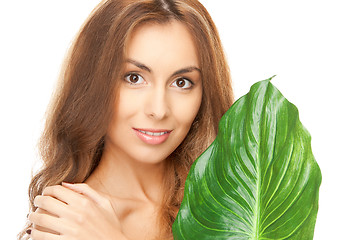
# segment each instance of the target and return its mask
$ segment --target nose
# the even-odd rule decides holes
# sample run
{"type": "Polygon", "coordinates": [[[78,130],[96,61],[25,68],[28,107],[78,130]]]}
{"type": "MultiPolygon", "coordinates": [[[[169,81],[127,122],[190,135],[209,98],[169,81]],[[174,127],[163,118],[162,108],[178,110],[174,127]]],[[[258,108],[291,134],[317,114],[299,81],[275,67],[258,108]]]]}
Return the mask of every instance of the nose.
{"type": "Polygon", "coordinates": [[[145,111],[146,115],[151,118],[156,120],[160,120],[166,118],[169,114],[170,112],[169,103],[167,99],[166,89],[160,88],[153,88],[149,93],[147,99],[146,98],[145,111]]]}

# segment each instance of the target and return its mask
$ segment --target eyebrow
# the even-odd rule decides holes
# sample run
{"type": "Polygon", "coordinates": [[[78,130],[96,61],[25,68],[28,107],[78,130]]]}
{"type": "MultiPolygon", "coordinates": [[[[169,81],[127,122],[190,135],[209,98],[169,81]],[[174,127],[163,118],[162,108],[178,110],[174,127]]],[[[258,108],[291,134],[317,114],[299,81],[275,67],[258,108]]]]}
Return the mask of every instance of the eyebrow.
{"type": "MultiPolygon", "coordinates": [[[[174,72],[171,76],[172,77],[182,74],[194,71],[199,71],[197,72],[201,73],[201,70],[197,67],[193,66],[189,66],[178,70],[174,72]]],[[[152,73],[152,70],[144,64],[141,63],[132,59],[127,59],[126,62],[130,63],[141,69],[142,69],[150,73],[152,73]]]]}
{"type": "Polygon", "coordinates": [[[134,65],[139,68],[149,72],[150,73],[152,72],[150,68],[145,65],[141,63],[131,59],[128,59],[125,61],[134,65]]]}

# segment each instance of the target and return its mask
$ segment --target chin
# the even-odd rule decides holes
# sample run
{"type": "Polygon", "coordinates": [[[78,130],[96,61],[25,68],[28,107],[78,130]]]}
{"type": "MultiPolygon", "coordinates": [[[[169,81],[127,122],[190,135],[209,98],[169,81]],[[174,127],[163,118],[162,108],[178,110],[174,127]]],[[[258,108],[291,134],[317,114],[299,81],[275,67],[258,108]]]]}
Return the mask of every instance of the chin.
{"type": "Polygon", "coordinates": [[[164,162],[171,153],[160,149],[152,149],[150,152],[149,149],[138,149],[138,151],[133,153],[131,158],[139,163],[150,164],[158,164],[164,162]],[[161,153],[163,154],[158,154],[161,153]]]}
{"type": "Polygon", "coordinates": [[[159,158],[157,157],[151,158],[150,159],[148,155],[147,157],[135,158],[137,162],[144,164],[156,165],[161,163],[165,161],[166,160],[166,156],[165,158],[159,158]]]}
{"type": "Polygon", "coordinates": [[[164,143],[166,144],[155,146],[157,145],[148,145],[135,148],[131,150],[131,154],[129,151],[129,155],[135,160],[140,163],[157,164],[158,164],[165,161],[177,148],[181,143],[182,142],[175,141],[177,142],[171,141],[173,142],[164,143]]]}

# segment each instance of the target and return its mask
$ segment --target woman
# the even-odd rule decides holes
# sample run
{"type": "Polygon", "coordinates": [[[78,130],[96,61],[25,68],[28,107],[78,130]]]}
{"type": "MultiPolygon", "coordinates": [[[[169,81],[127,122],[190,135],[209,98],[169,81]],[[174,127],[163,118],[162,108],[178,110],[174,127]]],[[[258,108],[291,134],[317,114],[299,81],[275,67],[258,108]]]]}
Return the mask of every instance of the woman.
{"type": "Polygon", "coordinates": [[[216,137],[218,121],[233,102],[229,72],[216,28],[205,8],[196,0],[109,0],[101,3],[93,12],[79,33],[71,49],[56,93],[50,106],[44,131],[39,145],[44,163],[42,170],[33,178],[29,188],[30,204],[29,224],[19,236],[35,239],[172,239],[171,227],[181,203],[185,179],[192,163],[209,145],[216,137]]]}

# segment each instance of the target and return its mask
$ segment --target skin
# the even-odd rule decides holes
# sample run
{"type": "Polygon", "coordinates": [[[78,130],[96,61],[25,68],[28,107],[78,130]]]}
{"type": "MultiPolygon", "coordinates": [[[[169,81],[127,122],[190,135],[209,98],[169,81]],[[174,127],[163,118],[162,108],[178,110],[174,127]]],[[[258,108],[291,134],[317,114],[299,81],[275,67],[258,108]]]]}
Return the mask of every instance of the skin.
{"type": "Polygon", "coordinates": [[[120,88],[114,116],[108,130],[104,152],[99,165],[84,184],[65,184],[45,188],[43,195],[35,197],[35,203],[38,207],[37,212],[29,214],[29,219],[36,227],[31,229],[31,238],[35,240],[72,239],[150,239],[155,237],[159,228],[156,223],[157,214],[164,193],[161,188],[164,172],[164,160],[173,152],[186,136],[200,107],[202,95],[202,81],[195,44],[187,28],[181,22],[173,21],[166,24],[146,24],[139,27],[133,32],[126,51],[125,73],[120,88]],[[165,129],[171,131],[168,138],[160,144],[150,144],[142,141],[137,135],[134,129],[165,129]]]}

